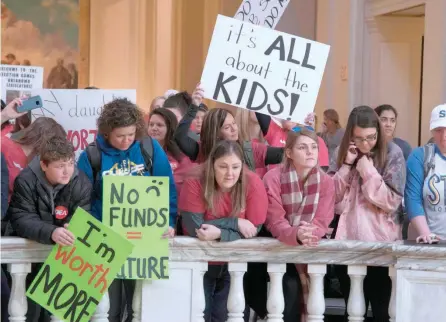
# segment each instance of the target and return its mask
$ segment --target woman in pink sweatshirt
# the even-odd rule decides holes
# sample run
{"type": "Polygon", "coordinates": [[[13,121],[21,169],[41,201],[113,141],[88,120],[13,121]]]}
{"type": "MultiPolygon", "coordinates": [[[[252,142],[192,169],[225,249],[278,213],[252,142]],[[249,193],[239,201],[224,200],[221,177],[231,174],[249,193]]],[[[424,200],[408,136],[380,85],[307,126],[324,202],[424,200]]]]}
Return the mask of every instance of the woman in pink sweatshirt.
{"type": "MultiPolygon", "coordinates": [[[[401,207],[405,182],[405,161],[402,150],[394,143],[387,141],[378,116],[373,109],[367,106],[360,106],[353,109],[349,117],[344,136],[340,146],[336,151],[328,173],[334,173],[336,196],[336,209],[340,216],[335,238],[345,240],[358,240],[372,242],[391,242],[401,239],[401,232],[402,214],[401,207]]],[[[365,297],[371,304],[375,322],[389,321],[388,308],[391,292],[391,284],[388,275],[388,268],[380,267],[369,267],[364,283],[364,289],[365,297]]],[[[348,297],[349,282],[345,267],[339,271],[340,278],[344,288],[344,296],[348,297]]]]}
{"type": "MultiPolygon", "coordinates": [[[[284,161],[282,165],[269,171],[263,178],[266,189],[269,203],[265,225],[274,237],[286,244],[294,246],[302,245],[311,246],[317,245],[320,239],[326,235],[328,227],[334,216],[335,192],[333,179],[322,171],[318,164],[318,137],[314,132],[304,129],[298,132],[289,132],[285,146],[284,161]]],[[[284,294],[285,302],[284,321],[305,321],[300,319],[301,314],[305,314],[305,309],[297,303],[305,303],[308,292],[308,280],[303,265],[298,265],[288,264],[286,273],[284,277],[284,294]]]]}

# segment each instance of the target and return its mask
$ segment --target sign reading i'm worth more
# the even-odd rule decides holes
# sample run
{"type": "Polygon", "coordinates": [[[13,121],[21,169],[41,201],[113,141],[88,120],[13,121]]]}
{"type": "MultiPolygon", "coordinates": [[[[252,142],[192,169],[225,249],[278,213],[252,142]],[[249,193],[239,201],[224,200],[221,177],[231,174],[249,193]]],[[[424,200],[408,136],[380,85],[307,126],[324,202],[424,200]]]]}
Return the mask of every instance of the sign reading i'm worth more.
{"type": "Polygon", "coordinates": [[[64,90],[42,89],[33,91],[31,95],[40,95],[43,102],[43,108],[33,110],[32,113],[33,118],[44,116],[54,118],[57,122],[63,126],[67,133],[67,137],[72,143],[75,149],[77,159],[80,154],[88,145],[96,139],[97,131],[96,121],[102,110],[102,107],[116,98],[126,98],[135,104],[136,100],[136,90],[64,90]]]}
{"type": "Polygon", "coordinates": [[[329,52],[329,46],[324,44],[269,29],[263,28],[231,18],[219,15],[214,30],[206,61],[201,79],[201,85],[204,89],[206,98],[255,111],[275,117],[294,121],[303,124],[306,115],[314,110],[318,93],[329,52]]]}
{"type": "Polygon", "coordinates": [[[274,29],[277,24],[290,1],[291,0],[243,0],[241,4],[234,17],[236,19],[269,28],[274,29]]]}
{"type": "Polygon", "coordinates": [[[122,267],[117,277],[123,279],[168,279],[168,262],[169,256],[168,239],[162,238],[163,233],[169,228],[169,177],[121,176],[108,175],[103,177],[103,223],[133,243],[135,247],[132,253],[122,267]]]}
{"type": "Polygon", "coordinates": [[[63,247],[58,245],[55,246],[27,291],[27,296],[57,317],[65,321],[76,322],[85,322],[90,320],[98,304],[110,285],[116,274],[133,248],[132,244],[104,225],[79,207],[71,220],[68,228],[75,236],[74,246],[63,247]]]}

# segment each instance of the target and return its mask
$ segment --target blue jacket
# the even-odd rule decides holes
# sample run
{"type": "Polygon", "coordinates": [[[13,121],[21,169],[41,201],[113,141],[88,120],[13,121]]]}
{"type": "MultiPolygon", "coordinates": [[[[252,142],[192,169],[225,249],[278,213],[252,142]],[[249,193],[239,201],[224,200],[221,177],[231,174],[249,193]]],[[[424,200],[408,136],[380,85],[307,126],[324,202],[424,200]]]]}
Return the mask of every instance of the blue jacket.
{"type": "MultiPolygon", "coordinates": [[[[135,165],[144,164],[144,158],[141,152],[140,142],[135,141],[129,149],[125,151],[118,150],[109,145],[103,136],[99,135],[95,141],[102,154],[102,160],[101,171],[97,175],[97,180],[93,179],[93,170],[88,159],[87,153],[84,151],[80,156],[78,162],[78,168],[88,176],[93,185],[95,191],[101,191],[101,194],[95,193],[93,194],[91,211],[93,216],[99,220],[102,220],[102,173],[112,169],[116,170],[119,168],[123,169],[128,168],[128,165],[135,165]]],[[[162,148],[156,140],[152,140],[153,145],[152,170],[152,175],[169,177],[170,183],[169,191],[170,197],[170,215],[169,226],[175,227],[177,212],[177,194],[172,171],[167,156],[162,148]]],[[[145,171],[143,175],[150,176],[150,173],[145,171]]]]}

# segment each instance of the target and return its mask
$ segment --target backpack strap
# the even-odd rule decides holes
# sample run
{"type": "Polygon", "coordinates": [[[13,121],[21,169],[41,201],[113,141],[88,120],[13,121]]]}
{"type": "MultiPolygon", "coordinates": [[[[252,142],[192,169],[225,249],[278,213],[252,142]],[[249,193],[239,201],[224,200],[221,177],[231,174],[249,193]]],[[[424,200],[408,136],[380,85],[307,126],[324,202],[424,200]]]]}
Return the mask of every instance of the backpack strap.
{"type": "Polygon", "coordinates": [[[95,141],[94,141],[87,146],[85,150],[90,164],[93,172],[93,182],[95,182],[97,178],[98,173],[101,171],[101,163],[102,155],[100,150],[95,141]]]}
{"type": "Polygon", "coordinates": [[[154,151],[152,138],[148,136],[143,138],[140,142],[140,146],[142,155],[144,159],[145,169],[148,172],[152,175],[153,159],[154,151]]]}
{"type": "Polygon", "coordinates": [[[423,146],[424,154],[424,177],[426,178],[430,171],[435,169],[435,145],[431,143],[430,143],[423,146]]]}
{"type": "MultiPolygon", "coordinates": [[[[91,142],[85,150],[90,164],[93,172],[93,181],[96,181],[98,173],[101,171],[101,163],[102,155],[100,150],[96,144],[96,142],[91,142]]],[[[152,137],[144,137],[140,142],[140,146],[145,165],[145,170],[152,174],[153,158],[154,151],[153,146],[152,137]]]]}
{"type": "Polygon", "coordinates": [[[256,167],[255,168],[255,163],[254,158],[252,145],[250,141],[244,141],[243,144],[243,146],[244,160],[251,171],[255,171],[256,167]]]}

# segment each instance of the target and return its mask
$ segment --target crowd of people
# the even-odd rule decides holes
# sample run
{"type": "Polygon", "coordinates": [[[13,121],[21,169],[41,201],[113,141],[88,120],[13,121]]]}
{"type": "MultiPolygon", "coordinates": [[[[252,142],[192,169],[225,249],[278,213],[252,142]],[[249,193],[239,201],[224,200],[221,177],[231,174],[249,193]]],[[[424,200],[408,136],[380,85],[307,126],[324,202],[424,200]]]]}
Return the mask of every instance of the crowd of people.
{"type": "MultiPolygon", "coordinates": [[[[76,165],[73,146],[67,139],[65,130],[54,119],[42,117],[32,122],[16,110],[23,100],[16,99],[2,109],[2,235],[23,237],[45,244],[73,245],[74,237],[67,227],[76,208],[81,207],[102,221],[102,179],[104,175],[168,176],[170,180],[170,220],[164,238],[185,235],[204,241],[227,242],[259,236],[268,236],[294,247],[314,247],[324,238],[378,242],[394,242],[412,235],[419,243],[432,243],[446,238],[446,201],[444,181],[446,166],[446,104],[433,108],[430,124],[433,142],[412,150],[407,142],[395,136],[398,113],[391,105],[354,107],[344,129],[340,123],[338,113],[333,109],[324,111],[322,133],[316,133],[315,114],[307,115],[304,124],[278,120],[266,115],[238,108],[207,108],[203,101],[204,92],[199,85],[192,93],[171,91],[154,99],[148,115],[127,99],[119,98],[105,104],[97,121],[98,137],[81,154],[76,165]]],[[[204,277],[205,307],[205,321],[226,321],[230,278],[227,263],[211,263],[204,277]]],[[[305,265],[289,263],[283,279],[283,288],[285,303],[284,322],[305,321],[308,278],[305,265]]],[[[389,321],[388,308],[392,291],[387,267],[369,267],[364,283],[365,297],[376,322],[389,321]]],[[[246,301],[245,322],[253,310],[259,319],[265,318],[268,276],[265,263],[249,263],[244,285],[246,301]]],[[[109,321],[131,321],[135,280],[114,280],[109,289],[110,302],[109,321]]],[[[340,282],[342,294],[347,302],[350,284],[346,266],[335,266],[335,273],[340,282]]],[[[30,301],[26,321],[45,321],[49,313],[30,301]]],[[[7,312],[8,281],[6,272],[2,271],[2,312],[7,312]]],[[[40,264],[35,264],[27,279],[28,286],[37,272],[40,264]]]]}

